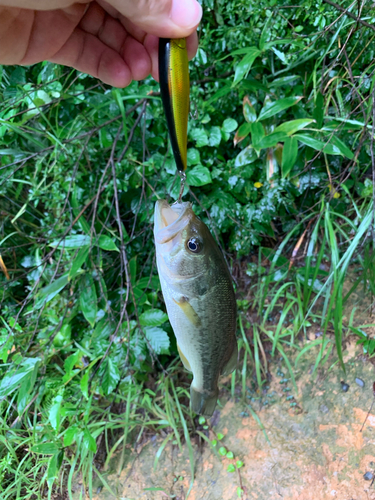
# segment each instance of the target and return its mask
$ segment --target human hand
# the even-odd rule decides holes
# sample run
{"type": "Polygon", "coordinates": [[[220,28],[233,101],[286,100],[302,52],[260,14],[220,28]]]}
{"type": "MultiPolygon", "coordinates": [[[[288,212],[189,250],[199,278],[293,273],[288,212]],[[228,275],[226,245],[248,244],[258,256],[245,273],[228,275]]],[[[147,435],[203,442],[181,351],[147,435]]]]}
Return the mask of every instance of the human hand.
{"type": "Polygon", "coordinates": [[[195,55],[198,43],[195,29],[201,18],[201,8],[196,0],[9,0],[0,0],[0,64],[13,64],[29,65],[46,60],[71,67],[98,78],[104,82],[116,87],[126,87],[133,80],[142,80],[150,73],[158,81],[158,37],[178,38],[187,36],[187,47],[189,59],[195,55]]]}

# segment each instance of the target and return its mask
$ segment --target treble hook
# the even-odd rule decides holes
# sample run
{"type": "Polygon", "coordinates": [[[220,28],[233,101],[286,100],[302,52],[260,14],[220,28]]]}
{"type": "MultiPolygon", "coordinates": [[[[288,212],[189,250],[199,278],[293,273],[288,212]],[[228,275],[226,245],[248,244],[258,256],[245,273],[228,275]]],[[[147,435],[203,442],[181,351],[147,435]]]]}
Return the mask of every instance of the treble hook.
{"type": "Polygon", "coordinates": [[[180,191],[178,199],[178,203],[180,203],[182,202],[182,198],[186,181],[186,177],[187,179],[185,172],[181,171],[178,172],[180,177],[181,183],[180,191]]]}

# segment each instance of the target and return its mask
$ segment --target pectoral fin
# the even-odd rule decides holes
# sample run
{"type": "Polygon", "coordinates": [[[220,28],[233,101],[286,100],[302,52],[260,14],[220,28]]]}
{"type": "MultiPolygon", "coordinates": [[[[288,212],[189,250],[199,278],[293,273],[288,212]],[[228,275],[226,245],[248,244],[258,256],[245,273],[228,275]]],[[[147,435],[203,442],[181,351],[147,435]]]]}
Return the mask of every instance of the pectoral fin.
{"type": "Polygon", "coordinates": [[[238,351],[237,342],[235,339],[234,344],[234,346],[232,354],[229,360],[226,364],[222,370],[222,375],[228,375],[234,371],[237,365],[238,357],[238,351]]]}
{"type": "Polygon", "coordinates": [[[185,356],[182,352],[178,344],[177,343],[177,348],[181,359],[185,368],[189,371],[192,372],[192,370],[189,362],[185,356]]]}
{"type": "Polygon", "coordinates": [[[181,309],[187,318],[193,325],[197,327],[201,326],[201,322],[199,317],[194,309],[191,305],[186,297],[181,297],[179,301],[173,300],[181,309]]]}

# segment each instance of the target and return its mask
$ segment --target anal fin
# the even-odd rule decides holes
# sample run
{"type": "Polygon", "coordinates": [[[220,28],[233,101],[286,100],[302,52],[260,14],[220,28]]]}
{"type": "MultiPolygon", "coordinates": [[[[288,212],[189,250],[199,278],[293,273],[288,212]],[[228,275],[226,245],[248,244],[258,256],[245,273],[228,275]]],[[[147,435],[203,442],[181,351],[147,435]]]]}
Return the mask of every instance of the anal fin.
{"type": "Polygon", "coordinates": [[[234,346],[232,354],[230,358],[226,364],[223,368],[221,374],[225,376],[226,375],[228,375],[234,371],[237,365],[238,359],[238,349],[237,342],[238,341],[234,340],[234,346]]]}
{"type": "Polygon", "coordinates": [[[181,359],[184,366],[188,371],[192,372],[192,370],[189,362],[186,357],[182,352],[177,342],[177,348],[181,359]]]}

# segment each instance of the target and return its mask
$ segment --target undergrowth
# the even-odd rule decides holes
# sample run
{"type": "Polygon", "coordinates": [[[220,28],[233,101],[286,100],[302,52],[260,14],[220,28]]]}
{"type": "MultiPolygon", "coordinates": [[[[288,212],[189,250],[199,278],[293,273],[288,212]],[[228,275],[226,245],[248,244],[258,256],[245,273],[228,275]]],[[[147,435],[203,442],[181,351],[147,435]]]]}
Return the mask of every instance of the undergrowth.
{"type": "MultiPolygon", "coordinates": [[[[2,499],[71,498],[78,475],[91,498],[98,483],[111,490],[106,478],[115,457],[118,472],[126,463],[129,446],[138,446],[155,433],[163,437],[155,456],[155,468],[168,443],[189,446],[191,485],[194,479],[194,438],[209,442],[206,425],[189,411],[189,376],[181,369],[174,337],[163,304],[155,265],[152,232],[154,202],[159,198],[177,198],[179,187],[162,114],[158,84],[151,79],[133,83],[126,89],[112,89],[87,76],[49,62],[30,67],[2,67],[0,85],[0,388],[0,493],[2,499]]],[[[314,370],[326,364],[343,366],[343,347],[348,335],[355,335],[370,357],[375,353],[375,341],[348,307],[354,291],[374,295],[374,167],[374,22],[372,10],[364,4],[359,19],[353,2],[344,13],[329,3],[304,1],[298,8],[269,0],[263,2],[206,0],[198,54],[190,66],[192,115],[189,126],[188,173],[184,198],[193,202],[196,213],[207,223],[222,248],[234,277],[239,309],[238,332],[240,355],[238,369],[223,386],[218,409],[231,397],[257,418],[248,400],[249,387],[265,387],[270,361],[282,357],[294,385],[295,366],[309,349],[319,348],[314,370]],[[313,329],[316,338],[308,341],[307,332],[313,329]]]]}

